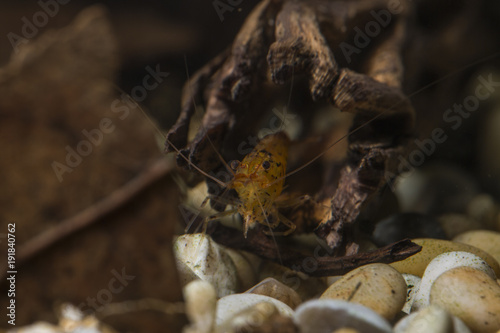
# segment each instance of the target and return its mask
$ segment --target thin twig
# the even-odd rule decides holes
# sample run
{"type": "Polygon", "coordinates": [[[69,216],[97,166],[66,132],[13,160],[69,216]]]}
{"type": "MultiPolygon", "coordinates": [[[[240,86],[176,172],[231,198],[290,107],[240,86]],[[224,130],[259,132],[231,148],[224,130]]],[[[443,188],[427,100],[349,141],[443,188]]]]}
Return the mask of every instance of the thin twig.
{"type": "Polygon", "coordinates": [[[113,192],[102,200],[85,209],[76,215],[65,220],[31,239],[21,246],[16,257],[17,264],[20,265],[66,237],[102,219],[102,217],[122,206],[133,198],[143,190],[172,171],[174,167],[174,162],[169,159],[161,158],[153,163],[153,164],[142,172],[135,178],[113,192]]]}
{"type": "MultiPolygon", "coordinates": [[[[317,277],[324,276],[342,275],[358,267],[372,263],[390,263],[402,260],[420,251],[422,247],[412,242],[408,238],[370,252],[358,253],[354,255],[338,257],[326,255],[324,256],[308,256],[284,244],[280,244],[281,258],[283,265],[297,271],[302,271],[308,275],[317,277]],[[314,270],[306,270],[303,264],[306,259],[312,260],[316,266],[314,270]]],[[[249,251],[261,257],[277,262],[279,262],[276,249],[274,243],[260,231],[252,232],[248,234],[248,238],[243,237],[241,231],[219,225],[213,227],[208,232],[216,242],[229,247],[249,251]]]]}

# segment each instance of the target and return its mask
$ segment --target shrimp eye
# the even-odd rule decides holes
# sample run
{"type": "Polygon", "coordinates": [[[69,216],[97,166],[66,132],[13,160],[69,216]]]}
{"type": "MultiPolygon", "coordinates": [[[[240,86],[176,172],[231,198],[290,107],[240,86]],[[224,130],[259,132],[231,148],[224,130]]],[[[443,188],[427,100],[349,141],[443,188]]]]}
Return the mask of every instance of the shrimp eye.
{"type": "Polygon", "coordinates": [[[262,164],[262,167],[266,170],[268,170],[271,166],[270,162],[266,160],[266,162],[265,160],[262,164]]]}
{"type": "Polygon", "coordinates": [[[240,164],[240,161],[236,160],[231,160],[233,161],[230,161],[229,165],[231,169],[236,170],[240,164]]]}

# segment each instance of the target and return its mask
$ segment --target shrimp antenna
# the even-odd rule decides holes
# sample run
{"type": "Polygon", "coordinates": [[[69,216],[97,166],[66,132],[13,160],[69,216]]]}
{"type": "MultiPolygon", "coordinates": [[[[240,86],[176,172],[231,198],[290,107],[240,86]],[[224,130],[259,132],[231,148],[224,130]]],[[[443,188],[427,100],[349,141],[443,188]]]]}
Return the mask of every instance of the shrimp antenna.
{"type": "MultiPolygon", "coordinates": [[[[293,90],[294,78],[294,68],[292,65],[292,71],[290,85],[290,89],[287,104],[284,110],[284,113],[282,122],[280,126],[279,130],[282,131],[284,130],[285,122],[287,114],[288,111],[291,103],[292,94],[293,90]]],[[[292,58],[295,58],[295,55],[296,51],[294,51],[294,57],[292,58]]]]}
{"type": "MultiPolygon", "coordinates": [[[[388,108],[384,111],[376,115],[363,124],[350,131],[339,139],[330,145],[325,150],[303,165],[282,177],[276,179],[273,183],[277,182],[284,178],[288,177],[298,172],[311,164],[326,154],[327,151],[350,135],[353,134],[371,123],[397,106],[404,101],[400,101],[388,108]]],[[[442,77],[431,82],[418,89],[412,93],[407,96],[407,100],[419,94],[423,91],[431,87],[436,85],[441,82],[467,69],[482,63],[486,62],[488,60],[496,58],[500,56],[500,52],[496,52],[496,53],[489,55],[453,71],[447,74],[442,77]]]]}
{"type": "Polygon", "coordinates": [[[211,175],[210,175],[197,166],[191,161],[190,161],[188,157],[184,156],[177,147],[175,147],[171,141],[166,138],[165,138],[169,145],[172,146],[179,156],[180,156],[191,166],[201,174],[206,177],[212,180],[218,184],[223,187],[227,187],[228,185],[222,181],[211,175]]]}
{"type": "MultiPolygon", "coordinates": [[[[206,135],[206,137],[217,156],[229,173],[230,172],[233,176],[234,177],[235,176],[234,172],[232,170],[219,152],[216,148],[209,136],[210,135],[206,135]]],[[[188,67],[186,54],[184,54],[184,60],[186,72],[187,80],[187,86],[190,92],[190,94],[192,98],[192,102],[195,109],[195,113],[198,110],[196,102],[194,98],[194,96],[191,92],[190,77],[188,67]]],[[[174,146],[174,150],[176,150],[175,148],[174,146]]],[[[218,184],[220,185],[219,181],[218,184]]],[[[223,185],[226,186],[228,185],[223,185]]]]}
{"type": "Polygon", "coordinates": [[[150,118],[142,107],[128,94],[121,89],[121,88],[114,84],[114,87],[119,91],[126,95],[139,109],[141,113],[148,121],[157,132],[164,138],[184,160],[196,170],[203,175],[217,183],[223,187],[227,187],[227,184],[216,178],[212,176],[207,173],[190,161],[187,157],[183,155],[180,151],[164,134],[158,127],[150,118]]]}
{"type": "MultiPolygon", "coordinates": [[[[276,247],[277,251],[278,259],[281,265],[283,266],[283,262],[281,257],[277,241],[276,240],[274,233],[272,230],[271,225],[268,219],[267,215],[260,199],[258,195],[256,197],[260,207],[262,211],[266,222],[268,226],[271,233],[271,236],[273,240],[273,242],[276,247]]],[[[253,181],[250,183],[256,193],[255,185],[253,181]]],[[[245,236],[246,238],[246,234],[245,232],[245,236]]]]}
{"type": "Polygon", "coordinates": [[[166,136],[165,135],[158,126],[155,122],[153,122],[146,112],[138,103],[138,102],[127,93],[124,90],[114,83],[112,83],[115,89],[122,93],[125,96],[139,109],[143,117],[147,120],[157,133],[159,135],[164,138],[166,136]]]}

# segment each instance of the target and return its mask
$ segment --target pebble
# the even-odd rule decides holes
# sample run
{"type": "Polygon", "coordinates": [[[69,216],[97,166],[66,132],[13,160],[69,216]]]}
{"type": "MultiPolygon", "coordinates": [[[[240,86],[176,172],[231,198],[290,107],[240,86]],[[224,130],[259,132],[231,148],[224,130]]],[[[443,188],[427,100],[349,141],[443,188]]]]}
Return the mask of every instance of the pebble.
{"type": "Polygon", "coordinates": [[[449,252],[439,255],[432,260],[427,267],[424,273],[418,290],[415,295],[411,310],[412,312],[417,311],[429,305],[429,297],[431,288],[436,279],[442,274],[452,268],[466,266],[484,272],[493,279],[496,279],[494,272],[488,264],[480,257],[468,252],[456,251],[458,252],[449,252]]]}
{"type": "Polygon", "coordinates": [[[460,251],[469,252],[477,255],[487,262],[490,267],[494,270],[496,275],[500,277],[500,265],[493,257],[484,251],[475,247],[466,244],[443,240],[429,239],[414,239],[413,242],[423,247],[422,250],[418,253],[404,260],[389,264],[401,273],[405,273],[422,276],[428,264],[437,256],[445,252],[460,251]]]}
{"type": "Polygon", "coordinates": [[[436,219],[431,216],[418,213],[401,213],[389,217],[377,223],[373,235],[373,241],[380,246],[385,246],[406,238],[428,238],[445,239],[447,236],[445,232],[436,219]]]}
{"type": "Polygon", "coordinates": [[[355,329],[349,328],[342,328],[338,329],[332,332],[335,333],[359,333],[359,331],[355,329]]]}
{"type": "Polygon", "coordinates": [[[340,279],[334,283],[321,295],[320,299],[335,299],[348,301],[363,305],[373,310],[383,317],[389,320],[393,319],[402,309],[406,299],[407,287],[405,280],[400,273],[390,266],[385,264],[376,263],[360,267],[346,274],[340,279]]]}
{"type": "Polygon", "coordinates": [[[18,328],[14,330],[9,330],[5,332],[9,333],[62,333],[65,331],[62,331],[60,327],[49,323],[42,322],[38,322],[31,325],[18,327],[18,328]]]}
{"type": "MultiPolygon", "coordinates": [[[[236,294],[224,296],[217,301],[216,324],[219,327],[236,315],[241,312],[249,309],[259,303],[270,303],[275,306],[278,312],[282,315],[291,317],[294,312],[289,306],[282,302],[271,297],[262,295],[246,293],[244,294],[236,294]]],[[[268,307],[270,311],[274,311],[272,307],[268,307]]]]}
{"type": "Polygon", "coordinates": [[[450,213],[448,214],[444,214],[438,217],[438,220],[440,224],[447,236],[447,239],[452,239],[458,235],[465,232],[482,228],[477,221],[468,216],[463,214],[450,213]]]}
{"type": "Polygon", "coordinates": [[[391,333],[392,329],[390,325],[387,321],[372,310],[362,305],[341,300],[325,299],[307,301],[300,305],[296,310],[294,319],[301,332],[316,333],[329,333],[338,329],[347,328],[353,329],[360,333],[391,333]]]}
{"type": "Polygon", "coordinates": [[[212,240],[210,236],[201,234],[187,234],[177,237],[174,243],[174,253],[181,282],[184,285],[196,279],[200,279],[208,282],[213,285],[219,298],[236,292],[238,288],[238,278],[235,264],[224,248],[212,240]]]}
{"type": "Polygon", "coordinates": [[[13,328],[6,331],[8,333],[117,333],[113,328],[100,322],[94,315],[89,315],[85,316],[78,307],[68,303],[64,303],[60,306],[58,315],[59,319],[58,326],[44,322],[37,322],[31,325],[13,328]]]}
{"type": "Polygon", "coordinates": [[[293,309],[303,302],[300,297],[296,291],[273,278],[267,278],[262,281],[250,289],[245,292],[248,293],[258,294],[271,297],[276,299],[288,305],[293,309]]]}
{"type": "Polygon", "coordinates": [[[438,306],[429,306],[409,316],[398,322],[394,328],[395,333],[419,333],[423,332],[446,333],[453,333],[453,322],[450,314],[438,306]]]}
{"type": "Polygon", "coordinates": [[[475,179],[458,167],[442,164],[434,164],[430,163],[420,168],[399,176],[395,184],[395,188],[396,194],[401,205],[401,210],[405,212],[417,212],[436,216],[445,213],[465,213],[465,207],[478,194],[478,186],[475,179]]]}
{"type": "Polygon", "coordinates": [[[191,324],[182,331],[185,333],[208,333],[212,332],[215,324],[216,305],[217,301],[216,296],[216,291],[210,283],[200,280],[194,280],[186,285],[183,290],[184,299],[186,304],[186,312],[191,324]]]}
{"type": "Polygon", "coordinates": [[[434,305],[431,305],[419,311],[411,314],[401,319],[394,327],[394,333],[419,333],[423,332],[442,333],[471,333],[468,327],[458,318],[450,314],[445,310],[438,306],[434,305]]]}
{"type": "Polygon", "coordinates": [[[483,126],[481,126],[480,136],[480,140],[477,145],[477,149],[479,166],[479,174],[481,179],[488,188],[490,190],[498,195],[500,192],[500,154],[497,153],[500,151],[500,112],[498,112],[498,91],[496,94],[496,107],[494,107],[493,112],[485,112],[482,121],[483,126]]]}
{"type": "Polygon", "coordinates": [[[444,273],[435,280],[430,292],[430,302],[442,307],[452,314],[462,319],[467,326],[474,332],[482,333],[497,332],[500,328],[500,287],[496,281],[489,275],[481,271],[468,267],[458,267],[444,273]]]}
{"type": "Polygon", "coordinates": [[[498,208],[492,196],[488,194],[478,194],[467,206],[467,212],[468,216],[477,221],[480,226],[484,228],[490,229],[494,229],[496,226],[496,216],[498,212],[498,208]]]}
{"type": "Polygon", "coordinates": [[[298,333],[297,328],[291,317],[281,315],[274,304],[267,302],[261,302],[241,311],[227,320],[219,326],[217,328],[216,332],[219,333],[274,333],[278,331],[280,333],[298,333]]]}
{"type": "Polygon", "coordinates": [[[297,292],[303,301],[319,296],[326,288],[325,278],[319,278],[311,277],[301,272],[294,271],[288,268],[272,262],[264,260],[259,269],[259,279],[263,280],[266,278],[271,277],[284,284],[297,292]]]}
{"type": "Polygon", "coordinates": [[[335,275],[337,276],[330,276],[326,277],[326,285],[329,286],[341,279],[344,276],[340,275],[335,275]]]}
{"type": "Polygon", "coordinates": [[[421,282],[421,278],[417,276],[410,274],[403,273],[402,275],[405,280],[407,287],[407,296],[406,301],[403,307],[402,311],[408,314],[409,314],[414,300],[414,297],[419,288],[421,282]]]}
{"type": "Polygon", "coordinates": [[[225,248],[226,252],[231,258],[236,268],[236,274],[237,272],[239,290],[237,291],[242,291],[251,288],[258,280],[258,274],[256,270],[260,263],[261,259],[254,255],[243,251],[237,251],[229,248],[225,248]]]}
{"type": "Polygon", "coordinates": [[[470,245],[478,248],[485,251],[489,254],[499,262],[500,262],[500,232],[498,232],[487,230],[476,230],[463,233],[454,238],[453,241],[470,245]]]}

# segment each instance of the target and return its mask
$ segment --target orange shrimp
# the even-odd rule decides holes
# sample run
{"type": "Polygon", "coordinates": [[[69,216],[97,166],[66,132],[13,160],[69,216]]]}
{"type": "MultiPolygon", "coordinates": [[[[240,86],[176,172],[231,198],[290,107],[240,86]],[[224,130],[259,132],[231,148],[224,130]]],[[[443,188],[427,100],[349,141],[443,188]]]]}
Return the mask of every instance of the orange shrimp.
{"type": "Polygon", "coordinates": [[[235,189],[241,202],[238,204],[237,209],[244,219],[244,235],[247,236],[248,229],[253,227],[258,223],[268,225],[270,229],[277,227],[281,221],[290,228],[282,234],[287,235],[295,230],[295,225],[278,212],[274,203],[276,199],[282,192],[284,183],[284,178],[286,170],[288,150],[290,140],[285,132],[279,132],[264,137],[255,147],[235,168],[235,174],[233,179],[227,186],[228,188],[235,189]]]}
{"type": "MultiPolygon", "coordinates": [[[[285,132],[279,132],[265,136],[241,162],[233,161],[230,169],[224,161],[223,162],[233,175],[233,179],[227,184],[203,171],[195,165],[190,163],[184,155],[179,154],[200,173],[213,180],[227,189],[234,189],[237,193],[239,198],[235,209],[219,213],[210,217],[205,221],[215,220],[227,215],[238,213],[243,217],[244,229],[244,236],[247,237],[248,230],[253,228],[259,223],[269,227],[269,235],[281,222],[289,228],[285,232],[275,233],[285,235],[292,233],[296,227],[291,221],[278,212],[275,203],[276,198],[280,195],[283,189],[287,163],[288,149],[291,141],[285,132]]],[[[177,152],[177,147],[172,146],[177,152]]]]}
{"type": "MultiPolygon", "coordinates": [[[[245,156],[241,162],[232,161],[232,168],[228,166],[220,154],[216,152],[222,162],[233,176],[232,180],[227,184],[215,177],[207,173],[194,164],[171,142],[165,137],[166,141],[175,152],[197,171],[226,189],[233,189],[237,192],[239,199],[236,204],[236,209],[221,212],[210,217],[205,221],[221,219],[221,217],[238,213],[243,217],[244,225],[244,236],[247,237],[248,230],[260,223],[270,228],[269,232],[263,232],[271,235],[288,235],[296,229],[296,225],[289,220],[279,212],[274,201],[279,197],[283,189],[287,163],[288,149],[291,142],[284,130],[264,136],[250,152],[245,156]],[[273,232],[272,229],[278,227],[281,222],[289,228],[285,232],[273,232]]],[[[145,118],[150,121],[154,129],[163,137],[163,134],[151,120],[139,104],[135,103],[145,118]]],[[[295,170],[290,175],[300,170],[295,170]]]]}

